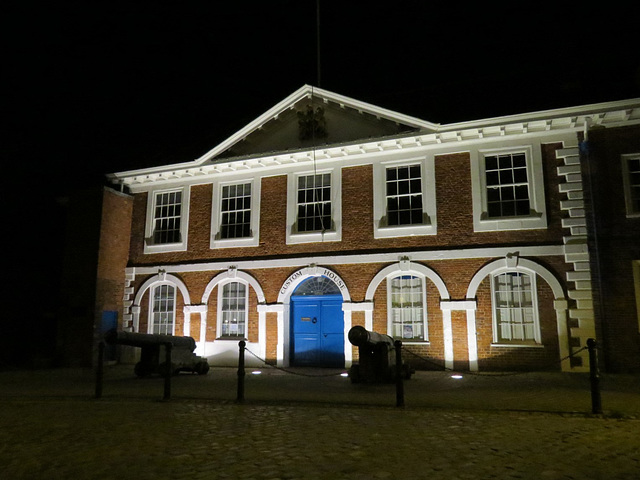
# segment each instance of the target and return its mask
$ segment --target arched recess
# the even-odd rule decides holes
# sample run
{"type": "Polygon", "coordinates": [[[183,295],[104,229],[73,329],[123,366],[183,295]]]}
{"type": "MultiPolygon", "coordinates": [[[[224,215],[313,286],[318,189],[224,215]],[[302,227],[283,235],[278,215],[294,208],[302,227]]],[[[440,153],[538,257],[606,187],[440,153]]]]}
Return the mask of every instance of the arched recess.
{"type": "Polygon", "coordinates": [[[349,304],[352,300],[347,286],[343,279],[335,272],[325,267],[314,265],[299,269],[292,273],[285,281],[282,286],[278,295],[277,302],[282,307],[276,310],[278,315],[277,322],[278,329],[277,352],[277,359],[278,365],[289,366],[290,358],[290,337],[291,333],[290,324],[291,309],[290,309],[291,297],[297,286],[305,280],[311,277],[320,276],[325,276],[334,282],[339,289],[343,299],[344,324],[345,354],[345,367],[350,367],[352,360],[351,349],[351,345],[348,341],[348,332],[351,327],[351,310],[345,307],[345,303],[349,304]]]}
{"type": "Polygon", "coordinates": [[[146,280],[139,288],[135,296],[132,307],[133,319],[133,332],[139,332],[139,324],[140,304],[145,293],[149,289],[158,285],[172,285],[180,291],[183,297],[185,306],[191,304],[190,296],[188,290],[188,289],[182,280],[176,276],[162,272],[146,280]]]}
{"type": "Polygon", "coordinates": [[[212,278],[205,288],[201,302],[203,307],[200,311],[201,318],[200,327],[200,340],[199,351],[202,356],[213,355],[217,355],[223,357],[232,356],[237,356],[237,347],[235,342],[213,342],[218,344],[217,347],[207,346],[206,341],[206,332],[208,320],[208,309],[206,308],[211,294],[216,287],[229,282],[239,281],[248,285],[253,289],[256,294],[258,305],[258,354],[260,358],[265,359],[266,353],[266,311],[259,306],[265,304],[265,296],[262,287],[256,278],[245,272],[230,268],[212,278]]]}
{"type": "MultiPolygon", "coordinates": [[[[388,266],[379,271],[373,278],[368,287],[365,296],[366,301],[373,303],[375,293],[380,284],[386,279],[399,274],[408,275],[417,275],[430,280],[436,287],[440,296],[440,304],[442,311],[444,352],[445,362],[447,366],[453,366],[453,336],[451,318],[451,309],[442,309],[443,302],[450,300],[450,295],[444,282],[440,276],[433,270],[425,265],[407,260],[402,260],[399,262],[388,266]]],[[[365,328],[369,330],[373,330],[373,310],[365,311],[365,328]]]]}
{"type": "MultiPolygon", "coordinates": [[[[467,300],[475,302],[477,291],[481,283],[487,276],[491,276],[506,272],[520,272],[540,276],[550,287],[554,296],[554,307],[556,314],[556,321],[560,358],[565,358],[570,354],[569,339],[567,323],[568,304],[562,284],[554,274],[544,266],[534,261],[518,257],[514,255],[492,261],[481,268],[474,274],[469,284],[466,296],[467,300]]],[[[469,357],[472,364],[472,370],[477,370],[477,361],[478,355],[476,342],[469,342],[469,357]],[[473,364],[475,360],[475,369],[473,364]]],[[[469,332],[476,332],[475,308],[467,310],[467,323],[469,332]]],[[[568,362],[562,362],[562,370],[570,370],[568,362]]]]}

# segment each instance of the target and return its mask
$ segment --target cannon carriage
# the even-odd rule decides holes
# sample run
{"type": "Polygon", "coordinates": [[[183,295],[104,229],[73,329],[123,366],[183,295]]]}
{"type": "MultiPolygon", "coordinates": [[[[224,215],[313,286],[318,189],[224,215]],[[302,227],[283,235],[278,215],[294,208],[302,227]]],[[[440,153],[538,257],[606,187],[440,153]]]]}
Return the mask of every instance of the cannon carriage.
{"type": "Polygon", "coordinates": [[[206,358],[195,355],[196,341],[191,337],[186,337],[158,334],[148,334],[118,331],[114,329],[107,332],[104,338],[106,343],[113,345],[123,345],[141,348],[141,357],[134,367],[134,372],[137,376],[142,377],[155,374],[166,375],[167,373],[176,374],[183,371],[205,375],[209,370],[209,365],[206,358]],[[166,344],[171,344],[171,365],[166,364],[166,344]]]}
{"type": "MultiPolygon", "coordinates": [[[[352,365],[349,371],[349,376],[352,383],[378,383],[393,382],[397,379],[396,356],[396,347],[393,338],[387,335],[369,331],[361,326],[355,326],[348,332],[348,340],[359,349],[359,363],[352,365]]],[[[403,362],[400,369],[403,379],[409,379],[413,372],[410,366],[403,362]]]]}

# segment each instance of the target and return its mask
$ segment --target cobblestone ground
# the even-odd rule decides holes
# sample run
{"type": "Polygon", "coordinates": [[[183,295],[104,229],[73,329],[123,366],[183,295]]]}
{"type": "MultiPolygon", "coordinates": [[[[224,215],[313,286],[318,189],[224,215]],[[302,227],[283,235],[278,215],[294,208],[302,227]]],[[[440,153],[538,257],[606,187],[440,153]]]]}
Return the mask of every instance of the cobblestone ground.
{"type": "Polygon", "coordinates": [[[153,400],[59,398],[31,399],[5,398],[0,400],[0,479],[7,479],[356,479],[626,479],[640,479],[640,420],[633,418],[614,419],[572,414],[466,411],[440,409],[318,405],[265,405],[183,400],[164,402],[153,400]]]}

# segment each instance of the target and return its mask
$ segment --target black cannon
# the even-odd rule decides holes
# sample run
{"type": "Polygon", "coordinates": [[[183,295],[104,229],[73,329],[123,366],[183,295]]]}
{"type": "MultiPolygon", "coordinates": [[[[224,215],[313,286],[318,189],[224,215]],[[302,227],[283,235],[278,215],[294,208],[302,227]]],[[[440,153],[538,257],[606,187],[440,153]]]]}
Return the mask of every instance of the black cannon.
{"type": "MultiPolygon", "coordinates": [[[[392,382],[396,380],[396,354],[395,350],[394,339],[387,335],[369,331],[361,326],[355,326],[348,332],[348,338],[351,343],[359,348],[359,363],[351,366],[349,374],[352,383],[367,382],[377,383],[392,382]]],[[[409,365],[403,362],[401,369],[402,378],[409,379],[413,372],[409,365]]]]}
{"type": "Polygon", "coordinates": [[[141,358],[134,368],[134,373],[140,377],[156,374],[165,375],[168,371],[173,374],[185,371],[204,375],[210,370],[206,358],[197,356],[193,353],[196,347],[196,341],[191,337],[186,337],[158,334],[148,334],[119,331],[113,329],[105,333],[105,342],[112,345],[125,345],[141,348],[141,358]],[[165,346],[169,342],[171,346],[171,366],[166,365],[166,351],[165,346]]]}

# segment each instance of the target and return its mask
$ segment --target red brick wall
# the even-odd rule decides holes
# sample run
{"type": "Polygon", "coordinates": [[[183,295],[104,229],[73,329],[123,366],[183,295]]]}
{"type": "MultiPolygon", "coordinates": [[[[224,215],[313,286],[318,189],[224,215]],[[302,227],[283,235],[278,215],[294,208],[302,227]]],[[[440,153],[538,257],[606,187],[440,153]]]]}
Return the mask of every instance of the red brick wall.
{"type": "Polygon", "coordinates": [[[127,265],[129,254],[129,246],[131,231],[131,222],[133,207],[133,198],[106,188],[103,193],[102,214],[98,255],[96,297],[96,309],[98,314],[105,310],[118,311],[118,318],[120,327],[123,313],[122,301],[125,279],[124,270],[127,265]]]}
{"type": "Polygon", "coordinates": [[[143,247],[147,194],[137,194],[134,209],[134,225],[131,248],[131,261],[138,265],[207,260],[312,254],[403,250],[418,248],[454,248],[463,246],[534,245],[562,242],[561,214],[559,208],[558,178],[556,172],[557,162],[554,152],[561,144],[542,145],[543,166],[546,183],[546,198],[548,221],[548,229],[473,233],[470,158],[468,153],[435,156],[436,194],[438,221],[438,235],[373,239],[373,169],[371,165],[342,168],[342,241],[290,245],[286,245],[287,176],[264,177],[261,184],[260,247],[227,248],[210,250],[210,246],[212,185],[191,186],[188,251],[143,255],[143,247]]]}
{"type": "Polygon", "coordinates": [[[595,129],[589,132],[589,156],[583,155],[582,162],[589,166],[583,177],[587,205],[595,210],[595,217],[588,216],[593,287],[595,292],[594,307],[598,329],[601,333],[600,343],[605,349],[601,358],[607,370],[614,372],[640,372],[640,334],[638,330],[638,315],[635,296],[632,261],[640,259],[640,218],[627,218],[624,197],[621,155],[626,154],[640,153],[640,126],[614,129],[595,129]]]}

